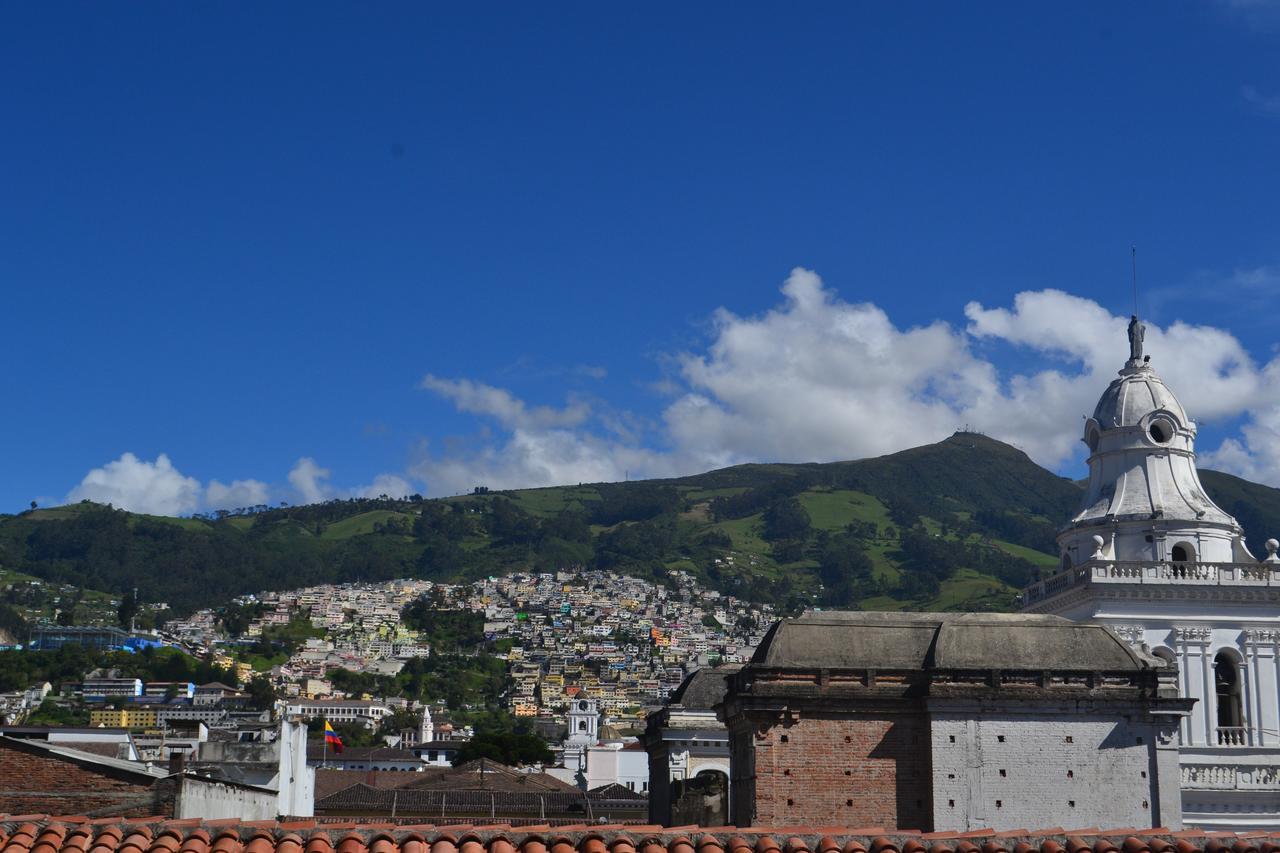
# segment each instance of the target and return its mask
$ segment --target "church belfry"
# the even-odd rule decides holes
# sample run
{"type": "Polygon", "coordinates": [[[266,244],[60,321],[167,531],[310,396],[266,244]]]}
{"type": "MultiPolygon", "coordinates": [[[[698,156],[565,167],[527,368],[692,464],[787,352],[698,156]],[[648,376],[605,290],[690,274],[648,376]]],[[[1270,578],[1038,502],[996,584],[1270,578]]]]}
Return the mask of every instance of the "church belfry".
{"type": "Polygon", "coordinates": [[[1083,439],[1089,449],[1089,482],[1081,509],[1057,538],[1064,569],[1093,560],[1184,563],[1253,562],[1255,558],[1247,551],[1240,525],[1207,496],[1195,466],[1196,425],[1151,365],[1151,357],[1143,355],[1144,326],[1134,316],[1129,325],[1130,358],[1102,395],[1092,416],[1085,423],[1083,439]]]}
{"type": "Polygon", "coordinates": [[[596,743],[598,738],[599,712],[595,699],[577,698],[571,702],[569,711],[567,715],[568,729],[568,741],[573,742],[588,742],[592,744],[596,743]]]}

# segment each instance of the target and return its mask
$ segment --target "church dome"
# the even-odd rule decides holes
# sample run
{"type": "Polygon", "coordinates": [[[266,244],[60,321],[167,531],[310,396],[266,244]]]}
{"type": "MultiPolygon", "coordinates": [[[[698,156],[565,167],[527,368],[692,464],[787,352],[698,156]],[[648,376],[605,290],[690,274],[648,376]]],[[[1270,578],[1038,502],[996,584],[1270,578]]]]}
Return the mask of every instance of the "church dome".
{"type": "Polygon", "coordinates": [[[1227,562],[1252,560],[1244,546],[1239,524],[1208,497],[1195,466],[1196,427],[1179,401],[1142,354],[1142,327],[1135,317],[1130,326],[1131,357],[1100,398],[1092,416],[1086,420],[1083,439],[1089,448],[1090,477],[1080,509],[1058,538],[1065,567],[1094,559],[1129,561],[1194,561],[1227,562]]]}
{"type": "Polygon", "coordinates": [[[1195,429],[1181,404],[1160,377],[1149,367],[1127,369],[1105,389],[1094,411],[1093,418],[1102,430],[1140,425],[1149,416],[1157,412],[1165,412],[1172,416],[1178,425],[1195,429]]]}

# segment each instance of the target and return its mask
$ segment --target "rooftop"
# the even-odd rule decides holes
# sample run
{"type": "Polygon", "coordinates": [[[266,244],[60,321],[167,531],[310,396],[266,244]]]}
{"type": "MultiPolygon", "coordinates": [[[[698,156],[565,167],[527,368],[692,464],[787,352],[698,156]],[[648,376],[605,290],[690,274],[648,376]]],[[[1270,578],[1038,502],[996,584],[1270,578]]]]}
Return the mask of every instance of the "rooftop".
{"type": "Polygon", "coordinates": [[[680,705],[688,709],[712,709],[722,701],[727,691],[726,677],[741,669],[741,664],[729,664],[718,667],[703,667],[692,672],[671,695],[668,705],[680,705]]]}
{"type": "Polygon", "coordinates": [[[1076,623],[1058,616],[980,613],[914,613],[835,611],[813,613],[777,622],[757,649],[751,665],[776,668],[914,670],[945,669],[1139,672],[1160,665],[1154,658],[1143,657],[1102,625],[1076,623]]]}
{"type": "Polygon", "coordinates": [[[1165,829],[1100,828],[1021,830],[1007,832],[927,833],[871,827],[848,828],[810,826],[741,828],[718,828],[597,825],[512,827],[504,825],[397,825],[386,823],[318,822],[314,820],[256,822],[109,818],[91,821],[84,817],[0,816],[0,849],[7,853],[281,853],[1280,853],[1280,833],[1250,832],[1241,833],[1171,832],[1165,829]]]}

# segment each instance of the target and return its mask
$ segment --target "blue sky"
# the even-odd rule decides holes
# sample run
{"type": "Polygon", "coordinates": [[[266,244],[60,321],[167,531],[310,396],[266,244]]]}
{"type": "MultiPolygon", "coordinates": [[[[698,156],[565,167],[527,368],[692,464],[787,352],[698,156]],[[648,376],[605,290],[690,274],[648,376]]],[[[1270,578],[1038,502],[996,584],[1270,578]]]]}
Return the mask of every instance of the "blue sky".
{"type": "Polygon", "coordinates": [[[0,512],[88,496],[155,512],[192,512],[239,500],[311,500],[377,490],[447,493],[476,484],[510,486],[686,472],[744,460],[853,458],[938,439],[965,422],[1018,444],[1047,466],[1078,476],[1080,419],[1123,359],[1130,245],[1136,243],[1153,359],[1201,423],[1200,450],[1217,466],[1280,486],[1280,367],[1275,349],[1280,266],[1280,6],[1263,0],[1174,4],[558,4],[8,4],[0,14],[0,284],[0,395],[0,512]]]}

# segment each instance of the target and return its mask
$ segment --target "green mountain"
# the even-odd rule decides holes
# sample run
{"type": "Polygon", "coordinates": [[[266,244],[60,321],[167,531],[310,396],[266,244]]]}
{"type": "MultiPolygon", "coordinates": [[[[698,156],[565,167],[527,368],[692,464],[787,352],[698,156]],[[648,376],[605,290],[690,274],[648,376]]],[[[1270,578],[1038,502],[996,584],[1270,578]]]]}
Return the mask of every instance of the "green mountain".
{"type": "MultiPolygon", "coordinates": [[[[944,441],[878,458],[838,463],[741,465],[684,478],[482,493],[436,500],[360,499],[187,518],[144,516],[89,503],[0,516],[0,567],[75,587],[120,592],[137,587],[144,602],[167,602],[177,613],[222,604],[238,594],[319,583],[415,577],[459,581],[512,571],[582,565],[662,579],[674,570],[692,572],[712,587],[793,609],[813,603],[835,607],[943,609],[1008,609],[1025,579],[1056,565],[1053,535],[1081,499],[1080,485],[1040,468],[1019,450],[981,435],[960,432],[944,441]]],[[[1269,534],[1280,533],[1280,491],[1207,470],[1203,480],[1212,497],[1244,524],[1256,554],[1269,534]]]]}

